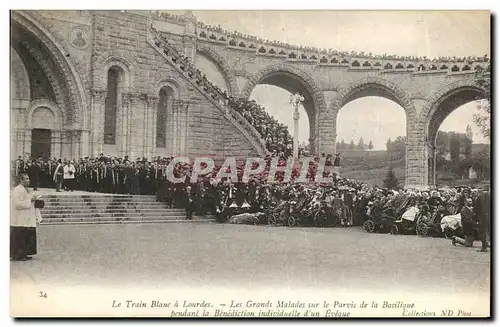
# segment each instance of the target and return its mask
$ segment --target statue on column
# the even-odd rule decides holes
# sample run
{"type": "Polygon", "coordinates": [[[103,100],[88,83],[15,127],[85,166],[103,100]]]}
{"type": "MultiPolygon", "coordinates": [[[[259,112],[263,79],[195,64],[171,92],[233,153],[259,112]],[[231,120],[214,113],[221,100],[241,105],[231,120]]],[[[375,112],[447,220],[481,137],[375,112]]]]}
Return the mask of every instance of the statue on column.
{"type": "Polygon", "coordinates": [[[293,114],[294,124],[293,146],[293,158],[296,159],[298,158],[298,143],[299,115],[298,108],[305,99],[298,93],[294,93],[296,94],[290,95],[289,103],[290,102],[295,109],[293,114]]]}
{"type": "Polygon", "coordinates": [[[297,108],[301,105],[300,104],[306,99],[298,93],[297,93],[290,95],[290,103],[294,106],[292,107],[297,108]]]}

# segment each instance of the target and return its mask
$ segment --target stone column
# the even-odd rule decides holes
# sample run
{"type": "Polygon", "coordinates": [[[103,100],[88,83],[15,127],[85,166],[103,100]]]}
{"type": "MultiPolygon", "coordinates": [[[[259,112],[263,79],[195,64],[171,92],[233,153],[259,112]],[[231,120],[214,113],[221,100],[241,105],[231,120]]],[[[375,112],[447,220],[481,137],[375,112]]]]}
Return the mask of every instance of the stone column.
{"type": "Polygon", "coordinates": [[[172,139],[168,141],[171,144],[170,149],[171,153],[173,156],[177,156],[180,154],[179,137],[178,133],[179,129],[179,102],[175,100],[172,106],[172,122],[171,126],[172,130],[172,139]]]}
{"type": "Polygon", "coordinates": [[[58,130],[53,130],[51,134],[51,157],[55,157],[60,158],[58,157],[63,157],[63,132],[58,130]]]}
{"type": "Polygon", "coordinates": [[[325,108],[324,112],[317,112],[316,119],[317,119],[316,123],[317,125],[315,145],[317,155],[321,155],[322,153],[329,154],[335,153],[336,149],[336,129],[337,115],[340,108],[336,108],[334,105],[338,98],[338,92],[334,91],[323,91],[325,102],[325,108]]]}
{"type": "Polygon", "coordinates": [[[178,123],[176,132],[178,140],[178,155],[183,156],[187,156],[188,152],[187,142],[188,136],[189,104],[189,102],[180,100],[174,100],[173,107],[177,107],[178,118],[177,119],[178,123]]]}
{"type": "Polygon", "coordinates": [[[121,131],[118,135],[117,142],[119,154],[122,157],[129,155],[130,157],[131,145],[131,117],[132,109],[131,111],[132,101],[132,94],[128,93],[123,93],[121,99],[120,112],[119,117],[120,117],[118,126],[117,130],[121,131]]]}
{"type": "Polygon", "coordinates": [[[71,143],[71,152],[72,156],[71,159],[73,159],[77,160],[82,157],[81,149],[82,139],[82,132],[81,130],[71,131],[71,139],[70,137],[71,143]]]}
{"type": "Polygon", "coordinates": [[[92,126],[90,134],[91,138],[90,150],[91,156],[96,157],[103,152],[104,134],[104,120],[105,108],[106,90],[100,89],[95,89],[91,91],[91,120],[90,125],[92,126]]]}
{"type": "MultiPolygon", "coordinates": [[[[30,151],[29,148],[26,152],[24,141],[26,132],[28,128],[27,123],[27,108],[29,104],[29,100],[25,103],[19,102],[15,107],[11,107],[11,153],[12,159],[16,159],[19,156],[24,156],[24,153],[30,151]]],[[[29,130],[30,136],[31,134],[31,130],[29,130]]]]}
{"type": "Polygon", "coordinates": [[[418,124],[417,126],[408,128],[407,142],[406,147],[406,167],[405,188],[413,188],[422,189],[428,187],[428,162],[429,152],[428,144],[425,139],[425,134],[423,129],[418,124]]]}
{"type": "Polygon", "coordinates": [[[23,144],[22,149],[22,153],[18,155],[20,155],[24,158],[28,157],[31,152],[31,150],[32,130],[28,128],[22,128],[24,129],[20,129],[20,137],[22,141],[23,144]]]}
{"type": "Polygon", "coordinates": [[[81,154],[80,157],[87,157],[92,155],[91,148],[91,131],[87,129],[81,131],[80,144],[80,150],[81,154]]]}
{"type": "Polygon", "coordinates": [[[436,146],[431,142],[427,142],[428,162],[428,178],[429,176],[428,184],[431,186],[435,186],[437,181],[436,178],[436,146]]]}
{"type": "Polygon", "coordinates": [[[196,18],[193,14],[191,10],[187,10],[184,16],[185,20],[185,26],[183,38],[184,55],[189,58],[192,63],[195,64],[197,44],[196,27],[197,23],[196,18]]]}
{"type": "Polygon", "coordinates": [[[298,158],[298,149],[299,139],[298,135],[299,129],[299,120],[300,116],[298,111],[298,107],[295,107],[294,109],[293,118],[294,122],[293,141],[293,158],[296,159],[298,158]]]}
{"type": "Polygon", "coordinates": [[[147,155],[151,158],[156,157],[156,129],[157,113],[159,97],[155,96],[148,96],[148,111],[147,109],[148,117],[147,121],[149,127],[146,136],[145,144],[149,144],[148,145],[149,150],[147,155]]]}

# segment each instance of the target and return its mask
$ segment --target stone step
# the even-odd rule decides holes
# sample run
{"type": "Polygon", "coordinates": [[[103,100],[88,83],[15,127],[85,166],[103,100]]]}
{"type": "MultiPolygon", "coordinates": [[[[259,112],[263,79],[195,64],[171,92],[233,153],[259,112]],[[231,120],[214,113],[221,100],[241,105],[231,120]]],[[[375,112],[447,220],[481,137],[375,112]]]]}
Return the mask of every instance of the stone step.
{"type": "Polygon", "coordinates": [[[184,209],[172,209],[161,207],[156,208],[152,207],[148,208],[104,208],[106,209],[98,208],[92,208],[88,207],[82,208],[70,207],[65,208],[45,208],[39,211],[43,214],[58,213],[64,213],[68,212],[68,213],[91,212],[111,212],[138,211],[147,213],[148,212],[170,212],[175,213],[184,212],[184,209]]]}
{"type": "Polygon", "coordinates": [[[65,202],[83,202],[90,203],[95,202],[112,203],[128,203],[132,202],[143,203],[150,203],[159,202],[155,199],[157,198],[139,199],[117,198],[95,198],[91,199],[79,198],[47,198],[41,197],[46,203],[65,202]]]}
{"type": "Polygon", "coordinates": [[[81,197],[90,198],[101,197],[99,198],[106,197],[137,198],[147,198],[149,197],[154,199],[155,195],[141,194],[121,194],[99,193],[89,193],[83,194],[68,192],[59,192],[61,193],[44,194],[42,193],[43,196],[50,197],[81,197]]]}
{"type": "Polygon", "coordinates": [[[104,220],[97,220],[89,221],[91,220],[81,221],[43,221],[40,225],[72,225],[105,224],[136,224],[151,223],[149,224],[156,223],[216,223],[216,219],[209,219],[201,218],[197,219],[193,218],[192,220],[185,220],[183,217],[178,219],[171,219],[167,220],[163,219],[139,220],[122,220],[118,221],[104,220]]]}
{"type": "Polygon", "coordinates": [[[112,203],[110,202],[119,203],[137,202],[144,203],[150,203],[157,202],[155,198],[134,199],[130,198],[114,198],[108,197],[104,198],[91,198],[93,199],[87,198],[72,197],[58,198],[49,198],[42,196],[42,201],[43,199],[46,203],[63,202],[87,202],[94,203],[92,202],[112,203]]]}
{"type": "Polygon", "coordinates": [[[163,205],[166,203],[162,202],[147,202],[143,201],[117,202],[113,202],[109,201],[105,202],[101,201],[100,202],[96,201],[97,202],[83,201],[72,201],[74,202],[66,201],[50,201],[52,202],[45,201],[45,206],[59,206],[63,205],[72,206],[79,206],[100,205],[100,206],[115,205],[113,206],[122,205],[127,206],[136,204],[139,205],[149,206],[150,205],[163,205]]]}
{"type": "Polygon", "coordinates": [[[93,217],[89,216],[82,216],[78,217],[70,215],[66,217],[62,216],[58,217],[48,217],[50,218],[43,217],[42,222],[47,221],[64,221],[68,222],[75,221],[110,221],[133,220],[141,221],[156,220],[174,220],[185,219],[185,215],[177,215],[167,216],[157,215],[135,216],[131,216],[129,215],[125,216],[121,216],[105,215],[93,217]]]}
{"type": "Polygon", "coordinates": [[[150,212],[146,213],[142,212],[95,212],[71,213],[60,213],[42,214],[43,219],[71,218],[85,219],[86,218],[111,217],[128,217],[132,218],[137,217],[144,217],[146,218],[150,216],[172,217],[179,216],[184,216],[184,213],[180,212],[165,212],[157,211],[155,212],[150,212]]]}
{"type": "Polygon", "coordinates": [[[40,194],[44,197],[49,198],[87,198],[91,199],[98,198],[106,198],[137,199],[142,199],[155,198],[155,195],[141,195],[119,194],[73,194],[70,192],[66,193],[56,194],[40,194]]]}
{"type": "MultiPolygon", "coordinates": [[[[63,221],[68,222],[77,221],[125,221],[129,220],[136,221],[165,220],[184,220],[186,216],[184,215],[178,215],[166,216],[158,215],[136,216],[128,216],[118,217],[110,215],[104,215],[99,217],[74,217],[76,216],[63,217],[49,218],[43,217],[42,223],[47,222],[63,221]]],[[[213,219],[216,218],[212,215],[198,216],[200,215],[193,215],[193,219],[199,219],[203,220],[206,219],[213,219]]]]}
{"type": "Polygon", "coordinates": [[[80,209],[99,208],[159,208],[163,208],[168,209],[165,203],[150,203],[146,204],[140,203],[113,204],[93,203],[46,203],[42,210],[51,209],[76,208],[80,209]]]}

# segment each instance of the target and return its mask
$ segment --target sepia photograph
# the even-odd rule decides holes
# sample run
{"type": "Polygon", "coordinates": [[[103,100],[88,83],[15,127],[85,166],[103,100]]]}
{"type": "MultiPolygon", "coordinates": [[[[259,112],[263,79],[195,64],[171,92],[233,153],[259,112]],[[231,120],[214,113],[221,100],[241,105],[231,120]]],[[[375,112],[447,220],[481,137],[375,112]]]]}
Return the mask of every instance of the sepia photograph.
{"type": "Polygon", "coordinates": [[[9,11],[10,55],[10,173],[9,177],[10,245],[10,316],[16,318],[47,317],[270,318],[488,318],[492,316],[491,195],[492,173],[491,120],[491,35],[492,13],[488,10],[129,10],[40,10],[18,9],[9,11]]]}

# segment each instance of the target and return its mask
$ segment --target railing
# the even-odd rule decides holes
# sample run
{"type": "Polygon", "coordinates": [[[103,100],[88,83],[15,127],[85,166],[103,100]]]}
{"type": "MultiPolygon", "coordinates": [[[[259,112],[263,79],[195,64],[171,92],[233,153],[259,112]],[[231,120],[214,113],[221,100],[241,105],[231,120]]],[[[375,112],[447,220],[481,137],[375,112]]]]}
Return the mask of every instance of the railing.
{"type": "Polygon", "coordinates": [[[218,108],[224,112],[224,116],[236,127],[241,131],[257,150],[260,156],[265,156],[269,153],[263,140],[258,131],[238,112],[229,106],[230,101],[229,97],[213,84],[192,64],[185,57],[181,55],[173,45],[169,43],[167,39],[154,29],[151,25],[148,34],[148,40],[158,51],[166,59],[196,88],[210,101],[218,108]]]}
{"type": "MultiPolygon", "coordinates": [[[[351,62],[357,60],[369,60],[371,67],[364,67],[364,69],[374,69],[393,72],[412,71],[422,73],[436,73],[437,71],[429,72],[428,70],[422,71],[418,71],[417,66],[422,64],[428,69],[434,64],[459,65],[466,64],[470,66],[481,66],[490,62],[490,58],[486,56],[442,57],[432,58],[413,56],[406,56],[390,54],[379,54],[351,51],[346,51],[331,49],[325,49],[308,46],[301,46],[290,44],[285,42],[269,40],[254,36],[248,35],[235,31],[229,31],[219,27],[213,26],[197,21],[196,35],[199,40],[225,44],[229,47],[237,49],[254,51],[258,55],[273,56],[287,58],[285,60],[315,62],[320,65],[348,66],[355,69],[358,67],[352,67],[351,62]],[[383,67],[372,67],[375,62],[388,62],[404,64],[404,68],[387,69],[383,67]],[[339,61],[334,63],[330,59],[335,59],[339,61]],[[346,64],[341,62],[342,59],[346,60],[346,64]],[[411,63],[411,68],[406,66],[411,63]],[[260,48],[263,48],[261,53],[260,48]]],[[[153,18],[170,21],[179,24],[185,24],[185,19],[184,15],[174,15],[163,12],[154,12],[153,18]]],[[[449,70],[439,70],[440,73],[444,71],[451,72],[449,70]]]]}

